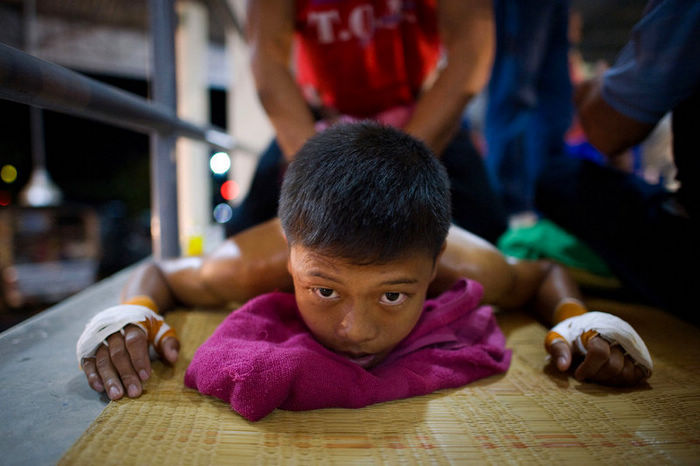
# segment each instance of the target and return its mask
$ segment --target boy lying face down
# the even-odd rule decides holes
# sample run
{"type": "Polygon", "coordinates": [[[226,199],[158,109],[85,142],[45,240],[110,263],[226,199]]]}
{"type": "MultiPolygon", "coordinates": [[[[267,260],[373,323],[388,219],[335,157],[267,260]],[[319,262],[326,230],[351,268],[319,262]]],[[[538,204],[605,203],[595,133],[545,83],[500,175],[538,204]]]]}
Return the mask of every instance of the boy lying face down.
{"type": "Polygon", "coordinates": [[[88,324],[78,343],[77,354],[90,386],[115,400],[124,396],[139,397],[150,374],[149,346],[170,364],[178,358],[179,342],[157,313],[176,306],[221,307],[277,290],[293,292],[298,313],[307,329],[320,345],[368,370],[377,370],[418,325],[427,297],[441,295],[463,276],[484,286],[481,302],[507,309],[527,307],[543,322],[556,326],[548,333],[545,345],[559,371],[573,369],[576,379],[615,385],[635,385],[651,374],[651,360],[642,340],[626,322],[608,314],[585,311],[577,288],[562,267],[547,261],[528,261],[506,258],[489,243],[450,224],[449,184],[441,164],[424,145],[400,131],[368,123],[334,126],[308,140],[286,172],[280,200],[279,217],[230,238],[209,255],[149,263],[136,270],[125,287],[120,305],[99,313],[88,324]]]}
{"type": "Polygon", "coordinates": [[[285,176],[278,214],[289,248],[288,270],[293,280],[295,295],[301,316],[315,337],[325,346],[370,367],[376,365],[413,329],[421,314],[427,291],[437,272],[437,262],[444,248],[450,222],[450,194],[446,175],[439,162],[419,143],[399,133],[386,131],[377,127],[345,126],[311,141],[299,153],[294,165],[285,176]]]}

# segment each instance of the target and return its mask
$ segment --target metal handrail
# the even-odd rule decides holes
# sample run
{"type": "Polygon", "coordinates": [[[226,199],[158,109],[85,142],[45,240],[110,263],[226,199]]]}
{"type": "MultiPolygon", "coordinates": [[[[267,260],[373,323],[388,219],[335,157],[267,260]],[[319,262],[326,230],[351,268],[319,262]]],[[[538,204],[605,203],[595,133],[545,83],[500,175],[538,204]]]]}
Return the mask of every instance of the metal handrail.
{"type": "Polygon", "coordinates": [[[0,98],[73,115],[98,120],[118,126],[142,132],[157,131],[202,140],[219,149],[233,150],[236,146],[234,139],[223,130],[212,126],[199,126],[181,119],[172,111],[165,106],[90,78],[61,66],[38,58],[0,42],[0,98]]]}
{"type": "MultiPolygon", "coordinates": [[[[251,149],[240,144],[222,129],[212,126],[197,125],[177,117],[175,101],[174,38],[174,0],[148,0],[152,43],[153,101],[100,82],[56,64],[43,60],[0,42],[0,98],[20,103],[105,122],[113,125],[151,134],[151,230],[154,256],[158,258],[174,257],[179,254],[178,238],[176,173],[173,152],[177,135],[204,141],[215,148],[226,150],[236,149],[253,153],[251,149]]],[[[234,10],[225,0],[214,0],[213,6],[227,27],[243,36],[243,30],[234,10]]]]}

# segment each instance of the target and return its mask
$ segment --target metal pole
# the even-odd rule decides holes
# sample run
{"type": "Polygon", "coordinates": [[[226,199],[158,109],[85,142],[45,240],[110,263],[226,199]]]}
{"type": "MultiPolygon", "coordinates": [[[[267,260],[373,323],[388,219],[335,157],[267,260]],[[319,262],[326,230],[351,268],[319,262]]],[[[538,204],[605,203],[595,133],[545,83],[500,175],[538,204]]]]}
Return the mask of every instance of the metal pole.
{"type": "MultiPolygon", "coordinates": [[[[153,254],[156,259],[175,257],[179,255],[177,204],[176,167],[174,155],[175,137],[172,133],[154,132],[151,135],[151,227],[153,254]]],[[[153,100],[175,114],[176,109],[175,61],[174,42],[175,17],[174,2],[170,0],[149,0],[149,9],[152,43],[151,91],[153,100]]]]}
{"type": "Polygon", "coordinates": [[[56,64],[38,58],[0,42],[0,98],[20,103],[105,122],[117,126],[143,132],[157,131],[174,132],[180,135],[205,141],[223,150],[230,150],[236,146],[235,141],[223,130],[210,126],[199,126],[178,118],[175,111],[141,97],[100,82],[56,64]]]}

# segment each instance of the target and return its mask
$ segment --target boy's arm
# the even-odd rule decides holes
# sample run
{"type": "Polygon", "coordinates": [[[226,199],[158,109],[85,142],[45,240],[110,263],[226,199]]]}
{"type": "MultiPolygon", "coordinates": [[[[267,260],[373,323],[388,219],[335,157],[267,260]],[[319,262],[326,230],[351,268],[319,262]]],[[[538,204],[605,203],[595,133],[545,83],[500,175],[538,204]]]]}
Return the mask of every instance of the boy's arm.
{"type": "MultiPolygon", "coordinates": [[[[577,286],[563,266],[547,261],[522,261],[509,259],[514,270],[514,287],[523,291],[504,297],[503,308],[513,303],[517,307],[530,303],[541,320],[552,326],[571,318],[578,318],[586,314],[587,310],[581,301],[581,297],[577,286]],[[512,296],[517,296],[522,302],[509,302],[512,296]]],[[[586,352],[582,362],[576,367],[574,375],[577,380],[582,381],[586,380],[611,385],[620,385],[625,386],[634,385],[646,378],[646,374],[625,351],[620,345],[612,345],[595,331],[585,331],[571,336],[571,340],[581,337],[584,342],[586,352]]],[[[550,331],[547,337],[546,346],[558,370],[566,372],[572,365],[572,345],[555,332],[550,331]]]]}
{"type": "MultiPolygon", "coordinates": [[[[586,312],[577,286],[563,267],[548,261],[528,261],[506,258],[491,244],[457,227],[453,227],[450,231],[445,252],[442,257],[432,292],[439,292],[461,275],[480,282],[484,287],[484,302],[508,309],[530,306],[541,321],[550,326],[557,324],[566,319],[586,312]]],[[[603,338],[595,335],[587,343],[585,357],[574,373],[577,379],[615,385],[633,385],[644,379],[646,375],[629,356],[625,356],[619,345],[612,346],[603,338]]],[[[565,341],[554,341],[549,349],[557,368],[562,371],[568,370],[572,363],[572,349],[565,341]]]]}
{"type": "MultiPolygon", "coordinates": [[[[274,220],[234,236],[207,257],[180,258],[159,263],[151,262],[140,267],[132,274],[122,293],[121,303],[143,305],[157,312],[163,312],[177,305],[205,307],[221,307],[234,302],[243,302],[256,295],[273,290],[292,290],[292,283],[286,268],[287,248],[278,220],[274,220]]],[[[149,378],[151,369],[146,333],[138,326],[131,324],[105,338],[108,345],[100,345],[94,357],[83,359],[82,366],[90,386],[98,392],[105,391],[111,399],[120,399],[125,393],[132,397],[140,396],[144,382],[149,378]]],[[[169,363],[174,363],[178,356],[179,344],[175,336],[163,339],[158,351],[169,363]]]]}

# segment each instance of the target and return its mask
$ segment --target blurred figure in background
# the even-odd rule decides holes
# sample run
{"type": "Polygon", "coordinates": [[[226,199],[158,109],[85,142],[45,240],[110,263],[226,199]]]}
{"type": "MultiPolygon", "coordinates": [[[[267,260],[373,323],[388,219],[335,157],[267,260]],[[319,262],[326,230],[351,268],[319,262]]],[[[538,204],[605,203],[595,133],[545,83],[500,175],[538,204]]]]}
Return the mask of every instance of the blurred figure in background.
{"type": "Polygon", "coordinates": [[[529,223],[536,221],[534,211],[534,193],[536,176],[542,167],[552,158],[563,156],[565,149],[564,136],[571,123],[573,108],[571,100],[572,90],[569,72],[569,42],[568,38],[569,2],[558,0],[494,0],[497,37],[496,54],[491,78],[488,87],[488,101],[485,122],[485,136],[487,147],[486,164],[492,185],[501,199],[512,224],[529,223]]]}
{"type": "Polygon", "coordinates": [[[249,2],[247,27],[251,49],[251,63],[259,98],[276,131],[276,139],[261,157],[248,194],[226,227],[229,235],[276,216],[281,179],[287,164],[306,140],[316,132],[337,121],[370,119],[397,127],[425,142],[444,165],[450,178],[453,203],[452,218],[454,223],[493,242],[506,230],[506,215],[490,187],[481,156],[475,148],[462,118],[464,107],[485,86],[491,69],[494,46],[493,8],[489,0],[344,0],[312,1],[256,0],[249,2]]]}
{"type": "Polygon", "coordinates": [[[579,237],[600,254],[623,283],[651,303],[668,309],[689,320],[699,322],[695,306],[695,269],[700,261],[698,242],[698,177],[700,173],[697,137],[699,133],[700,87],[700,3],[693,0],[651,0],[646,7],[644,16],[633,29],[629,41],[621,51],[614,65],[599,78],[585,81],[577,87],[575,100],[581,124],[589,141],[611,160],[644,140],[668,112],[672,112],[673,149],[679,189],[673,193],[661,185],[651,185],[635,175],[584,160],[561,158],[549,164],[538,183],[537,208],[550,218],[579,237]]]}

